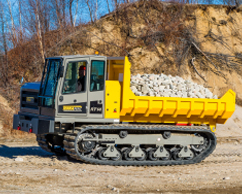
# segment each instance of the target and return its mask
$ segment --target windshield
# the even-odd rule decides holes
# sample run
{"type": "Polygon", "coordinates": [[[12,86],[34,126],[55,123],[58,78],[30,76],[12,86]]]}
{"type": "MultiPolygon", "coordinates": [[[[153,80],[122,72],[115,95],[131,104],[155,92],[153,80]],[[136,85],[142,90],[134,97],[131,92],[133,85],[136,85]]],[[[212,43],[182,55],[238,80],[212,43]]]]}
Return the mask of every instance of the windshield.
{"type": "Polygon", "coordinates": [[[47,64],[49,64],[45,68],[41,85],[41,94],[40,94],[42,97],[42,106],[46,106],[48,107],[52,106],[53,103],[52,102],[53,97],[55,97],[55,92],[57,87],[56,87],[58,82],[59,70],[61,64],[61,60],[59,59],[50,59],[52,60],[48,60],[47,64]]]}

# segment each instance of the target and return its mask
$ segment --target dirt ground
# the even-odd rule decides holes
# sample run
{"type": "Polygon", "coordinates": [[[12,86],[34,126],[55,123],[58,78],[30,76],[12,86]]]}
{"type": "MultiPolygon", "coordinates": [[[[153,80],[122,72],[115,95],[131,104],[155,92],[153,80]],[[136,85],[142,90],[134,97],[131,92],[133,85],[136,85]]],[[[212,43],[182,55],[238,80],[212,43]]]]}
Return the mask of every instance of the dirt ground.
{"type": "Polygon", "coordinates": [[[34,141],[30,142],[21,141],[17,142],[12,142],[2,139],[0,145],[0,193],[241,193],[242,185],[241,181],[242,175],[242,137],[237,137],[237,139],[221,138],[218,139],[219,143],[216,150],[212,155],[202,162],[198,164],[185,166],[138,167],[117,167],[109,166],[91,165],[70,160],[66,157],[57,157],[50,153],[41,150],[34,141]]]}

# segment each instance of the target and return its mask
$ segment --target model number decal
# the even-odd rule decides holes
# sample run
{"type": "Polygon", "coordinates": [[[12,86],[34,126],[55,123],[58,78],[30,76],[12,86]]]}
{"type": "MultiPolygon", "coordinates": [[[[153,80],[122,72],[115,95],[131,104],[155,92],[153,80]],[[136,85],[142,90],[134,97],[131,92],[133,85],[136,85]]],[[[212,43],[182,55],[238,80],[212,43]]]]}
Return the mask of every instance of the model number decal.
{"type": "Polygon", "coordinates": [[[75,111],[80,112],[82,111],[82,106],[63,106],[63,111],[70,111],[77,112],[75,111]]]}
{"type": "Polygon", "coordinates": [[[91,110],[90,111],[94,113],[98,113],[96,112],[101,113],[102,112],[102,108],[96,107],[91,107],[91,110]]]}
{"type": "Polygon", "coordinates": [[[102,102],[100,101],[91,101],[90,104],[90,113],[97,114],[102,114],[102,102]]]}

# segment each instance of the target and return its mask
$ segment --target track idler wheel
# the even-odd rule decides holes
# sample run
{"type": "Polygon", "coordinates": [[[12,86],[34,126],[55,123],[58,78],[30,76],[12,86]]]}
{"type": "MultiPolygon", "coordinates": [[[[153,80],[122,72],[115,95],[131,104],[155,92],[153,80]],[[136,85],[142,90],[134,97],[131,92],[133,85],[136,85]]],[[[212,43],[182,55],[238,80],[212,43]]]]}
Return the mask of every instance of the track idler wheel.
{"type": "Polygon", "coordinates": [[[131,161],[135,160],[134,159],[134,158],[129,157],[129,154],[132,150],[132,148],[126,148],[122,149],[122,151],[124,160],[131,161]]]}
{"type": "Polygon", "coordinates": [[[91,134],[85,133],[83,134],[80,136],[79,135],[79,140],[77,144],[78,144],[79,151],[82,153],[88,153],[92,151],[96,146],[96,142],[95,141],[91,141],[91,140],[93,137],[91,134]],[[83,138],[86,137],[90,138],[90,141],[83,141],[83,138]]]}
{"type": "Polygon", "coordinates": [[[168,156],[160,158],[161,160],[165,160],[168,161],[166,160],[171,160],[171,158],[172,158],[170,153],[167,149],[168,155],[168,156]]]}
{"type": "Polygon", "coordinates": [[[148,151],[148,158],[152,161],[157,161],[158,159],[158,158],[154,156],[154,154],[156,150],[155,148],[152,148],[146,151],[148,151]]]}
{"type": "Polygon", "coordinates": [[[192,160],[195,156],[195,155],[194,151],[190,149],[191,153],[191,156],[189,157],[183,157],[179,156],[179,154],[181,150],[182,149],[176,149],[173,153],[172,155],[174,160],[178,160],[177,161],[185,159],[183,160],[192,160]]]}
{"type": "Polygon", "coordinates": [[[136,158],[136,160],[141,161],[143,161],[147,159],[147,154],[145,149],[142,149],[143,153],[143,156],[141,157],[136,158]]]}
{"type": "Polygon", "coordinates": [[[196,152],[200,153],[201,152],[205,149],[206,149],[206,148],[208,145],[208,139],[204,137],[204,143],[201,145],[191,145],[191,149],[196,152]]]}
{"type": "Polygon", "coordinates": [[[95,147],[96,146],[96,142],[92,141],[82,141],[80,142],[79,143],[79,149],[82,150],[85,154],[87,152],[91,152],[95,147]]]}
{"type": "Polygon", "coordinates": [[[119,154],[117,157],[114,157],[110,158],[114,161],[117,161],[122,160],[122,156],[121,152],[117,149],[117,150],[119,154]]]}
{"type": "Polygon", "coordinates": [[[107,160],[110,159],[104,156],[104,152],[106,151],[106,148],[101,148],[99,149],[97,154],[99,159],[102,160],[107,160]]]}
{"type": "Polygon", "coordinates": [[[178,155],[181,150],[182,149],[177,149],[172,153],[173,159],[177,161],[182,160],[182,158],[178,156],[178,155]]]}
{"type": "Polygon", "coordinates": [[[190,157],[186,157],[183,159],[187,160],[191,160],[196,156],[193,150],[191,149],[190,148],[191,154],[191,156],[190,157]]]}

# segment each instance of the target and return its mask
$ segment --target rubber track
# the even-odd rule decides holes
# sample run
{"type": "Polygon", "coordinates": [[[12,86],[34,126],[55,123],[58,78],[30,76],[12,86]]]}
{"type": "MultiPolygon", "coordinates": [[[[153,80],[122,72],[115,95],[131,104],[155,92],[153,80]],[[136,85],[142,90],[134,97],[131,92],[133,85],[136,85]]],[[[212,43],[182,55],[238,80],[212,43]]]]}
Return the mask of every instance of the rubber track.
{"type": "Polygon", "coordinates": [[[162,125],[141,125],[119,124],[117,125],[91,125],[83,126],[75,130],[75,134],[69,134],[64,136],[64,147],[67,154],[73,158],[81,161],[87,163],[101,165],[126,166],[149,166],[180,165],[195,164],[200,162],[210,155],[214,150],[216,146],[216,138],[214,134],[205,126],[184,126],[162,125]],[[203,153],[197,156],[191,160],[186,160],[174,161],[176,160],[164,161],[160,160],[156,161],[117,161],[107,160],[105,161],[93,158],[89,158],[81,155],[77,151],[78,149],[75,142],[76,140],[77,133],[83,133],[88,130],[92,131],[106,130],[110,130],[114,131],[115,130],[119,131],[121,130],[150,131],[161,131],[159,132],[166,131],[177,132],[194,133],[198,132],[201,133],[205,133],[210,140],[211,143],[209,147],[203,151],[203,153]]]}
{"type": "Polygon", "coordinates": [[[46,140],[45,135],[41,134],[43,135],[37,135],[36,140],[37,141],[39,146],[44,150],[51,153],[56,153],[54,152],[49,148],[47,142],[46,144],[46,140]]]}

